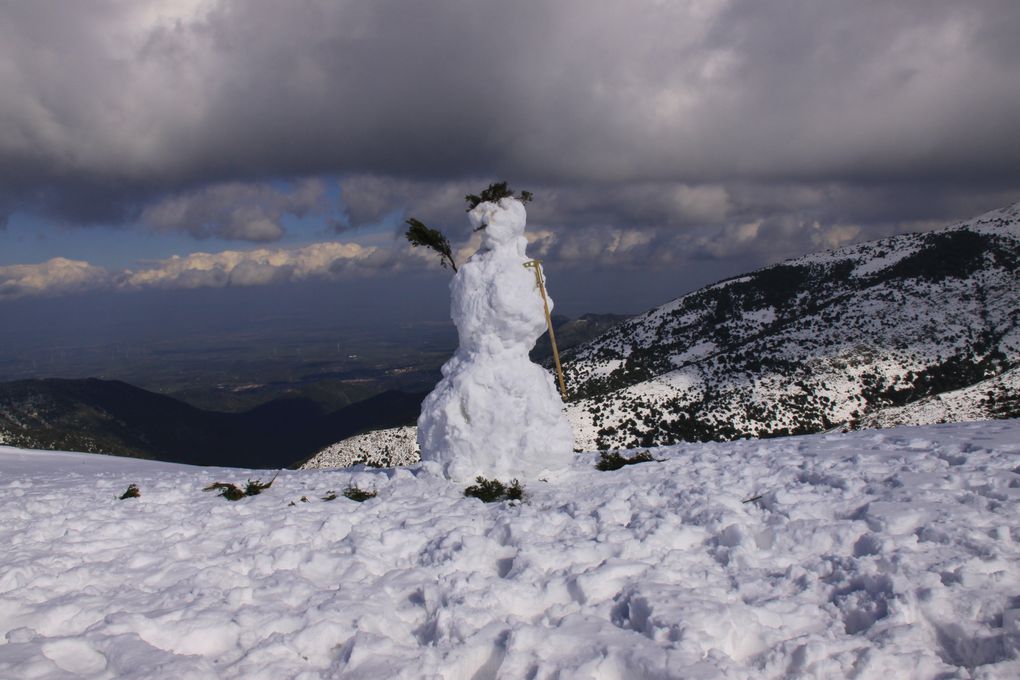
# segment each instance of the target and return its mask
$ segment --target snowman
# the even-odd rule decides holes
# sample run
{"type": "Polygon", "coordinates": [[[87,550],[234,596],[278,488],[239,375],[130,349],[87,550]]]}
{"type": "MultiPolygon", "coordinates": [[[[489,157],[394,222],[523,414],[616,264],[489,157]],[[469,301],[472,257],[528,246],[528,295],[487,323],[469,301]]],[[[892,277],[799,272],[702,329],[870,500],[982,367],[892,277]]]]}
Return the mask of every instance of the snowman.
{"type": "Polygon", "coordinates": [[[472,481],[478,476],[499,479],[535,479],[568,466],[573,456],[573,434],[551,374],[529,360],[529,351],[547,327],[542,300],[533,269],[527,268],[525,228],[526,212],[523,203],[510,196],[495,202],[481,202],[468,213],[472,226],[482,234],[481,248],[457,271],[451,283],[451,313],[459,335],[459,348],[442,369],[443,378],[423,403],[417,431],[422,460],[438,462],[447,478],[456,481],[472,481]]]}

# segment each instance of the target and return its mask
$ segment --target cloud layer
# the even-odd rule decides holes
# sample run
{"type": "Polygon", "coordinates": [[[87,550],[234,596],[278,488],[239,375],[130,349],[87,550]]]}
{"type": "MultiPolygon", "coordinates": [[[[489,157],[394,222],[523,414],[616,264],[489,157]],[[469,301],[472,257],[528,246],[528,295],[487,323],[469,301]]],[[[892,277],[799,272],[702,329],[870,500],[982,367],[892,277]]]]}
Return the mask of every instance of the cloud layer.
{"type": "MultiPolygon", "coordinates": [[[[0,265],[0,298],[91,290],[260,285],[327,277],[353,278],[437,265],[425,253],[410,251],[399,237],[391,244],[318,243],[299,249],[267,248],[297,222],[353,239],[349,230],[414,215],[448,233],[461,259],[473,252],[462,198],[501,178],[536,195],[528,210],[533,253],[561,268],[676,271],[757,266],[810,251],[949,223],[1020,199],[1020,8],[1015,0],[772,0],[642,0],[626,3],[550,0],[491,2],[376,0],[149,0],[83,0],[69,3],[27,2],[0,5],[0,230],[12,215],[73,227],[98,224],[249,244],[216,253],[194,253],[115,271],[63,256],[36,265],[0,265]]],[[[677,292],[705,283],[677,273],[677,292]]]]}
{"type": "Polygon", "coordinates": [[[86,291],[108,287],[113,282],[110,273],[103,268],[92,265],[87,262],[58,257],[39,264],[23,264],[0,266],[0,300],[36,295],[48,295],[86,291]]]}
{"type": "MultiPolygon", "coordinates": [[[[162,227],[179,227],[201,236],[211,229],[235,238],[269,240],[275,234],[273,212],[291,208],[258,202],[267,215],[194,222],[166,195],[217,183],[352,173],[447,182],[496,174],[526,183],[562,186],[649,183],[922,182],[941,185],[979,180],[1005,185],[1019,180],[1020,61],[1020,9],[1013,0],[862,2],[835,0],[683,0],[621,4],[560,0],[465,4],[451,0],[410,4],[399,0],[281,3],[270,0],[131,3],[118,0],[68,3],[9,3],[0,12],[0,175],[5,210],[38,210],[73,221],[129,219],[144,213],[162,227]]],[[[191,196],[201,219],[221,197],[200,191],[191,196]]]]}
{"type": "MultiPolygon", "coordinates": [[[[808,249],[835,248],[870,236],[855,224],[824,224],[785,213],[755,220],[724,221],[732,205],[724,192],[691,190],[668,196],[664,204],[652,203],[644,212],[666,215],[674,214],[663,208],[679,198],[678,220],[693,209],[711,217],[711,225],[669,230],[656,227],[653,220],[645,226],[622,228],[606,222],[575,224],[569,228],[550,229],[532,221],[528,234],[530,255],[545,260],[547,269],[599,269],[645,271],[681,268],[685,261],[736,258],[752,262],[763,257],[772,261],[799,254],[808,243],[808,249]]],[[[101,290],[184,289],[259,286],[316,279],[355,280],[361,277],[440,268],[439,259],[428,249],[411,247],[402,237],[372,245],[336,242],[315,243],[299,248],[265,248],[194,253],[144,262],[139,267],[120,271],[107,270],[84,261],[58,257],[42,263],[0,266],[0,300],[101,290]]],[[[479,248],[480,236],[466,229],[445,231],[452,235],[455,261],[464,262],[479,248]]],[[[462,210],[451,198],[449,209],[443,200],[433,206],[437,215],[458,207],[460,222],[467,223],[462,210]]],[[[935,227],[937,223],[911,226],[935,227]]]]}
{"type": "Polygon", "coordinates": [[[211,288],[234,286],[256,286],[315,279],[349,279],[385,271],[390,273],[409,268],[435,266],[424,253],[412,251],[406,245],[395,243],[391,249],[352,243],[324,242],[293,249],[258,249],[246,251],[199,252],[145,263],[140,268],[116,272],[81,261],[55,257],[43,263],[0,266],[0,300],[31,296],[52,295],[98,290],[121,290],[211,288]]]}

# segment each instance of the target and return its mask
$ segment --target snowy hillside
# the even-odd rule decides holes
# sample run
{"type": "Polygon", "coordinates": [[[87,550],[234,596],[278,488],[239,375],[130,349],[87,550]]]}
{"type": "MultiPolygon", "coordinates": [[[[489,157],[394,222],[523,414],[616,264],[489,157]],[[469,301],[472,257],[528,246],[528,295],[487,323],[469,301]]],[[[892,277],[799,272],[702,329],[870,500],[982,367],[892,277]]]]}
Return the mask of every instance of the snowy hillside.
{"type": "MultiPolygon", "coordinates": [[[[967,388],[1004,373],[1020,363],[1020,203],[939,231],[899,236],[796,259],[702,289],[628,321],[570,353],[566,361],[567,383],[576,400],[569,408],[579,447],[600,448],[814,432],[886,422],[879,414],[887,409],[919,403],[938,394],[967,388]]],[[[976,389],[945,402],[937,419],[948,420],[1018,416],[1016,392],[1005,391],[1006,402],[993,399],[998,392],[976,389]]]]}
{"type": "Polygon", "coordinates": [[[863,428],[887,428],[905,425],[971,421],[1020,412],[1020,368],[1015,368],[968,387],[943,393],[922,399],[901,407],[884,408],[864,417],[859,425],[863,428]]]}
{"type": "Polygon", "coordinates": [[[34,678],[424,678],[839,678],[1016,678],[1020,667],[1020,420],[659,448],[655,461],[604,473],[593,469],[594,454],[583,454],[557,479],[529,484],[525,503],[483,505],[437,475],[438,468],[284,471],[263,494],[231,502],[200,489],[211,482],[267,481],[271,472],[191,467],[90,455],[0,449],[0,678],[34,678]],[[330,496],[352,484],[379,494],[364,504],[330,496]],[[130,483],[139,485],[140,498],[117,500],[130,483]]]}
{"type": "Polygon", "coordinates": [[[361,463],[373,466],[406,466],[418,462],[420,458],[418,445],[416,440],[417,428],[413,426],[406,426],[372,431],[342,440],[323,449],[302,464],[299,469],[333,468],[346,467],[361,463]]]}

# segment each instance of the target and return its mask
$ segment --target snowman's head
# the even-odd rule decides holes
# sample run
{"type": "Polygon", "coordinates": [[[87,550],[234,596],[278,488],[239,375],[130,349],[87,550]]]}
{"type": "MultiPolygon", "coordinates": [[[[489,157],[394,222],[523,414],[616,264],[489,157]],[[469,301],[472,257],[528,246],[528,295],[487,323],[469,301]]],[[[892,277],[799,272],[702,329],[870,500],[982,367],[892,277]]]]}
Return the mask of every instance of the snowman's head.
{"type": "Polygon", "coordinates": [[[516,244],[518,237],[523,236],[526,223],[526,211],[523,204],[515,198],[510,197],[500,199],[498,203],[488,202],[481,203],[469,212],[469,218],[475,230],[482,230],[482,248],[494,249],[506,244],[516,244]]]}

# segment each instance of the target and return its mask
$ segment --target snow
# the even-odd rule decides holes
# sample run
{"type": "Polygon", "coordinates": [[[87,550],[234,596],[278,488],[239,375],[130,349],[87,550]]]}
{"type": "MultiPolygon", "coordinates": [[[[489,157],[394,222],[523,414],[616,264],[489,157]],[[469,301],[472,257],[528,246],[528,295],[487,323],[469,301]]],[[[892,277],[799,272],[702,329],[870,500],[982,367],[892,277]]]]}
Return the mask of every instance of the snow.
{"type": "Polygon", "coordinates": [[[986,417],[989,408],[986,403],[999,401],[1004,402],[1011,396],[1014,402],[1020,394],[1020,369],[1014,368],[988,379],[967,387],[938,394],[898,407],[889,407],[867,415],[862,420],[862,426],[869,428],[893,427],[900,425],[916,425],[932,423],[958,422],[968,420],[977,420],[986,417]]]}
{"type": "Polygon", "coordinates": [[[774,307],[769,306],[758,310],[743,312],[743,323],[748,325],[757,326],[764,326],[774,322],[777,318],[776,311],[774,307]]]}
{"type": "Polygon", "coordinates": [[[745,283],[751,280],[751,277],[747,276],[743,276],[725,280],[709,286],[706,288],[710,290],[720,289],[734,284],[745,283]]]}
{"type": "Polygon", "coordinates": [[[531,362],[528,355],[547,325],[541,294],[533,270],[527,267],[525,231],[526,213],[523,203],[513,198],[503,198],[498,203],[482,202],[468,213],[475,230],[482,233],[482,243],[478,252],[460,268],[451,283],[451,315],[458,330],[459,346],[455,354],[442,368],[443,379],[423,402],[418,425],[418,441],[422,459],[438,463],[450,480],[471,481],[477,476],[502,479],[536,479],[567,466],[572,456],[573,435],[553,379],[543,368],[531,362]]]}
{"type": "Polygon", "coordinates": [[[318,452],[299,467],[306,469],[348,467],[360,463],[364,463],[381,467],[406,466],[418,462],[420,458],[417,442],[416,429],[413,425],[372,431],[344,439],[329,446],[318,452]]]}
{"type": "Polygon", "coordinates": [[[604,473],[593,469],[594,454],[580,454],[555,480],[528,482],[524,504],[483,504],[443,477],[441,465],[428,462],[410,468],[284,471],[263,494],[232,502],[200,490],[212,481],[269,480],[273,472],[190,467],[107,457],[0,448],[0,671],[3,678],[763,678],[1016,678],[1020,672],[1020,420],[654,448],[655,461],[604,473]],[[352,484],[379,492],[365,503],[321,499],[352,484]],[[140,499],[116,500],[131,482],[140,486],[140,499]]]}
{"type": "Polygon", "coordinates": [[[591,377],[607,377],[624,365],[624,360],[607,360],[594,367],[591,372],[591,377]]]}
{"type": "Polygon", "coordinates": [[[684,352],[672,355],[670,359],[674,366],[681,366],[686,363],[695,360],[704,358],[713,352],[717,350],[717,345],[711,341],[703,340],[687,348],[684,352]]]}
{"type": "Polygon", "coordinates": [[[858,266],[851,272],[851,276],[860,278],[869,276],[888,268],[908,257],[914,254],[920,250],[920,243],[915,243],[913,247],[905,247],[893,250],[881,256],[877,256],[867,260],[862,264],[858,266]]]}

